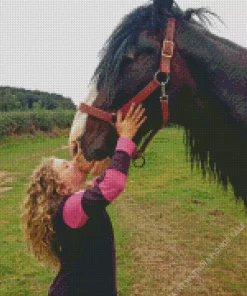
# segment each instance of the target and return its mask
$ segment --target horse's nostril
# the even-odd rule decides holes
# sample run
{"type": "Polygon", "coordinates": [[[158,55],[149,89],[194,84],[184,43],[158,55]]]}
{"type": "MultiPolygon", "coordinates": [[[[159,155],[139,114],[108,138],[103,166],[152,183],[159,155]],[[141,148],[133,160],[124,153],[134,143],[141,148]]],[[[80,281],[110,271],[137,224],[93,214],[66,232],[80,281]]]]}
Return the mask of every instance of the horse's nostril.
{"type": "Polygon", "coordinates": [[[70,152],[73,158],[74,157],[78,154],[79,149],[78,144],[76,141],[72,141],[70,144],[70,152]]]}
{"type": "Polygon", "coordinates": [[[73,157],[77,156],[77,155],[79,151],[79,143],[75,141],[72,143],[72,155],[73,157]]]}

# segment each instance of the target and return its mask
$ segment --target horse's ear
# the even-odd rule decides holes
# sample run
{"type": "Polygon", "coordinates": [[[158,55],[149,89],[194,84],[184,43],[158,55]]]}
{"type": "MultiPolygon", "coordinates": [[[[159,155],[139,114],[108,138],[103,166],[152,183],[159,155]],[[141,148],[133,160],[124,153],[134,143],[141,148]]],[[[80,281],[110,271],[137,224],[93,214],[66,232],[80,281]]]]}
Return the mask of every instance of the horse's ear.
{"type": "Polygon", "coordinates": [[[153,0],[153,3],[156,10],[159,14],[164,12],[165,11],[170,12],[171,9],[173,4],[173,0],[153,0]]]}

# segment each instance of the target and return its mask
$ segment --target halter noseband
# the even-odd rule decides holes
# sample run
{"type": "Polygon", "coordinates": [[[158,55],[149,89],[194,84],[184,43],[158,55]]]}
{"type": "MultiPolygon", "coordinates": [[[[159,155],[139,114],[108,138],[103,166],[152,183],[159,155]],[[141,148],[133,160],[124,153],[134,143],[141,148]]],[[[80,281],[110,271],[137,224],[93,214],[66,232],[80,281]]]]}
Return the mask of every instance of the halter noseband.
{"type": "MultiPolygon", "coordinates": [[[[143,166],[145,163],[145,159],[141,156],[150,141],[158,131],[160,129],[165,126],[168,121],[169,117],[168,102],[168,95],[166,95],[166,85],[170,78],[170,71],[171,59],[173,56],[174,43],[175,27],[176,20],[173,18],[168,18],[166,29],[165,31],[162,49],[159,70],[155,74],[153,79],[148,83],[146,87],[137,94],[128,102],[122,107],[120,109],[124,117],[126,115],[132,103],[138,104],[142,102],[147,98],[159,87],[161,87],[161,95],[160,99],[162,112],[163,116],[163,122],[162,126],[158,129],[151,132],[145,140],[140,149],[136,151],[134,159],[142,157],[143,161],[143,166]],[[159,74],[166,75],[166,80],[159,79],[159,74]]],[[[81,103],[79,107],[79,110],[92,116],[114,125],[116,114],[104,111],[96,107],[81,103]]]]}

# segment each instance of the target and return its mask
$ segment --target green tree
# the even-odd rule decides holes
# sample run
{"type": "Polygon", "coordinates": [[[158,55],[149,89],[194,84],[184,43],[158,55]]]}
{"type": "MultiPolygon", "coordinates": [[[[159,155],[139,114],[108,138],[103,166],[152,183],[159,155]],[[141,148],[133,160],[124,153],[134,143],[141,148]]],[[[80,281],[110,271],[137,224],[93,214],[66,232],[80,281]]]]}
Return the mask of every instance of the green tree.
{"type": "Polygon", "coordinates": [[[17,99],[15,95],[12,95],[10,91],[8,91],[4,93],[4,94],[0,99],[0,110],[3,111],[12,111],[17,110],[18,106],[17,101],[17,99]]]}
{"type": "Polygon", "coordinates": [[[39,109],[54,110],[58,109],[67,110],[75,110],[76,106],[75,105],[70,98],[66,98],[61,95],[46,92],[26,90],[21,88],[0,87],[0,111],[4,111],[4,112],[17,110],[22,111],[33,109],[39,109]]]}

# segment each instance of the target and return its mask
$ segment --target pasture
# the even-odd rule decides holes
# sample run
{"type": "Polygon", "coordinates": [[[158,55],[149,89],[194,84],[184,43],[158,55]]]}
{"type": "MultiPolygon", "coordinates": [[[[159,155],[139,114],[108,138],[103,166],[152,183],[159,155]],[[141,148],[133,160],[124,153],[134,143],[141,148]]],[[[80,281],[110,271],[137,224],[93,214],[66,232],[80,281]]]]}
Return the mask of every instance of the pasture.
{"type": "MultiPolygon", "coordinates": [[[[191,172],[190,163],[186,161],[183,142],[183,130],[169,127],[159,132],[146,151],[146,166],[140,170],[131,166],[126,189],[116,201],[109,208],[115,231],[117,254],[118,288],[120,296],[153,296],[180,295],[187,296],[202,295],[247,296],[247,242],[246,219],[242,202],[236,203],[231,189],[226,193],[210,177],[202,178],[200,171],[195,169],[191,172]]],[[[53,155],[63,158],[69,158],[67,143],[68,136],[47,137],[37,135],[6,138],[0,142],[0,275],[0,296],[40,296],[47,295],[48,288],[54,276],[53,272],[46,267],[41,266],[36,260],[27,254],[20,227],[20,209],[25,192],[25,185],[32,170],[39,163],[41,158],[53,155]],[[5,186],[12,189],[4,191],[5,186]]]]}

